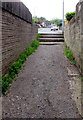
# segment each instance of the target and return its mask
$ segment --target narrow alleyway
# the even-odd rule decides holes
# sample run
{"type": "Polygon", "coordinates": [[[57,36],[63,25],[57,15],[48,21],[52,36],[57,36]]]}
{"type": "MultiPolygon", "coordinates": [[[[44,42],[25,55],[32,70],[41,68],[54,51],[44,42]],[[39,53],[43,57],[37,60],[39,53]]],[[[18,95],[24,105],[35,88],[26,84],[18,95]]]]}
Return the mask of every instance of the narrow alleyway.
{"type": "Polygon", "coordinates": [[[36,52],[32,54],[32,55],[28,57],[21,72],[20,72],[10,88],[10,92],[5,96],[3,96],[3,118],[7,118],[5,117],[12,118],[57,118],[80,118],[80,114],[79,113],[75,102],[72,98],[72,91],[70,88],[69,80],[70,78],[68,75],[67,66],[71,64],[69,62],[67,59],[64,54],[64,49],[63,45],[59,43],[61,45],[55,44],[57,45],[40,45],[36,52]]]}

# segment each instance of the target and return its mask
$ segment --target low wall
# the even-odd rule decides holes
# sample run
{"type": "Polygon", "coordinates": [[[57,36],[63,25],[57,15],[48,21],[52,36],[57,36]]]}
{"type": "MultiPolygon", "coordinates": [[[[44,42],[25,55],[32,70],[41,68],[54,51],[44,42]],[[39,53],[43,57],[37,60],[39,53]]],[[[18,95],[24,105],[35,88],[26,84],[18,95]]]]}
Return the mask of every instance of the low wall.
{"type": "Polygon", "coordinates": [[[67,45],[71,50],[77,62],[77,65],[82,74],[83,74],[83,51],[82,53],[83,49],[83,1],[81,2],[79,2],[76,7],[76,13],[75,17],[73,17],[69,23],[65,25],[64,38],[65,36],[65,42],[67,45]]]}
{"type": "MultiPolygon", "coordinates": [[[[38,28],[37,26],[32,24],[33,23],[29,21],[29,22],[27,21],[32,19],[29,19],[28,20],[21,18],[21,17],[14,14],[5,9],[2,9],[2,64],[3,62],[2,67],[2,71],[4,75],[6,73],[8,68],[12,63],[14,61],[18,59],[19,54],[23,52],[32,42],[32,41],[36,39],[36,35],[38,32],[38,28]]],[[[30,13],[29,16],[31,16],[30,13]]]]}

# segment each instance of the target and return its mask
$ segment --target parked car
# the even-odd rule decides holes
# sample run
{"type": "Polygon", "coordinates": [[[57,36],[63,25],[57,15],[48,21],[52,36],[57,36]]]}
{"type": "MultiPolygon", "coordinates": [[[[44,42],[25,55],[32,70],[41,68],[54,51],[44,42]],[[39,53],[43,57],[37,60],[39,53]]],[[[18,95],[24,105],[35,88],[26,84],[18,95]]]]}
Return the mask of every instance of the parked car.
{"type": "Polygon", "coordinates": [[[47,28],[51,28],[51,25],[48,25],[47,28]]]}
{"type": "Polygon", "coordinates": [[[57,26],[52,26],[51,28],[51,32],[53,29],[54,31],[59,29],[58,28],[57,26]]]}
{"type": "Polygon", "coordinates": [[[39,24],[36,25],[40,28],[41,28],[41,25],[39,24]]]}

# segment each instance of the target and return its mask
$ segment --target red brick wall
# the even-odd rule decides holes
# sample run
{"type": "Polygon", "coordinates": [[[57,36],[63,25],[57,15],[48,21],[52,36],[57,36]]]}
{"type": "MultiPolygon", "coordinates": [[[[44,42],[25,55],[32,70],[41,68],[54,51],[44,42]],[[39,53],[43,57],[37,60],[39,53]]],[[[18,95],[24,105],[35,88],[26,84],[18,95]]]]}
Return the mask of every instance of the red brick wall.
{"type": "Polygon", "coordinates": [[[36,39],[36,35],[38,31],[38,27],[27,22],[12,14],[4,10],[2,10],[2,62],[3,62],[2,66],[2,70],[3,74],[6,73],[8,68],[12,63],[14,61],[18,58],[19,54],[23,52],[25,49],[26,48],[30,45],[32,41],[36,39]]]}

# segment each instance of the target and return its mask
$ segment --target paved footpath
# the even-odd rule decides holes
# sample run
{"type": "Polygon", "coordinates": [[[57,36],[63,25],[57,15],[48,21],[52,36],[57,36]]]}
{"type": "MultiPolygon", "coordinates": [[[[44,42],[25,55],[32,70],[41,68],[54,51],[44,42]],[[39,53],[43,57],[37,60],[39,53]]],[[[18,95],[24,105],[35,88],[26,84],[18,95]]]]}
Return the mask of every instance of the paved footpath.
{"type": "Polygon", "coordinates": [[[69,77],[67,71],[67,65],[70,63],[64,55],[63,49],[63,45],[40,45],[37,51],[27,58],[27,61],[26,61],[22,70],[17,77],[13,83],[10,89],[10,91],[7,95],[3,97],[3,118],[9,117],[10,118],[57,118],[80,118],[80,116],[75,102],[72,98],[72,92],[70,88],[69,82],[69,77]]]}

